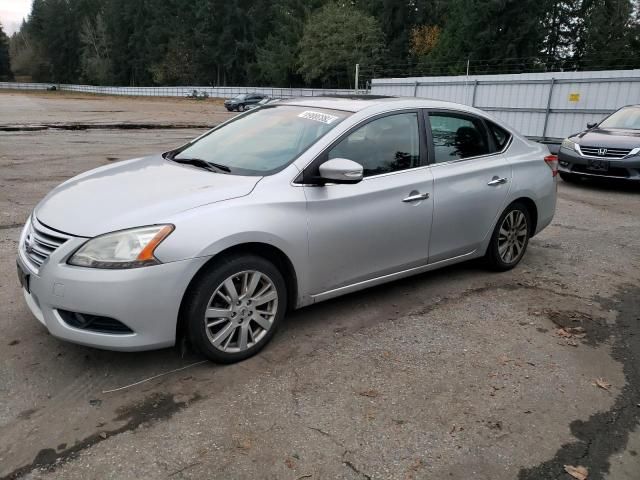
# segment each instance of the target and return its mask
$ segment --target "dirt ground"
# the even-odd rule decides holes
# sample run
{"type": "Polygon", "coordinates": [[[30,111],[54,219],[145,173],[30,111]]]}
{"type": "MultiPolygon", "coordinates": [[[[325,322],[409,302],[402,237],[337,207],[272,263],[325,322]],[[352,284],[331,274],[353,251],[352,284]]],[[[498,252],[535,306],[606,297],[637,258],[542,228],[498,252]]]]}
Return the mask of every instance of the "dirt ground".
{"type": "MultiPolygon", "coordinates": [[[[202,129],[48,129],[37,131],[0,131],[0,479],[24,477],[34,479],[257,478],[280,479],[571,479],[564,466],[586,466],[590,479],[639,479],[640,467],[640,187],[593,183],[560,184],[558,210],[552,225],[532,240],[521,266],[504,274],[487,273],[478,263],[467,263],[332,300],[291,314],[273,341],[261,354],[237,365],[211,365],[184,348],[129,354],[101,351],[65,343],[51,337],[28,312],[15,276],[15,260],[19,230],[33,207],[47,191],[69,177],[96,166],[173,147],[201,133],[202,129]],[[141,384],[109,392],[150,378],[141,384]]],[[[229,116],[216,101],[166,100],[0,93],[0,126],[85,123],[214,124],[229,116]]]]}

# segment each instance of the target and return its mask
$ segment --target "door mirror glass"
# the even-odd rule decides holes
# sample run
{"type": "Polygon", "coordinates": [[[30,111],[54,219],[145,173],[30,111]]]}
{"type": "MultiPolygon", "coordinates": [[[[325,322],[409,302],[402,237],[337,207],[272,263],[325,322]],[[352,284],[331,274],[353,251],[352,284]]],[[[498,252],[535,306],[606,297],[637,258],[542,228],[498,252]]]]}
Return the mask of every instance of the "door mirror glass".
{"type": "Polygon", "coordinates": [[[592,123],[587,123],[587,129],[591,129],[596,127],[598,124],[594,122],[592,123]]]}
{"type": "Polygon", "coordinates": [[[360,182],[363,178],[363,166],[351,160],[343,158],[335,158],[330,160],[329,160],[320,165],[319,169],[321,180],[331,183],[346,184],[354,184],[360,182]]]}

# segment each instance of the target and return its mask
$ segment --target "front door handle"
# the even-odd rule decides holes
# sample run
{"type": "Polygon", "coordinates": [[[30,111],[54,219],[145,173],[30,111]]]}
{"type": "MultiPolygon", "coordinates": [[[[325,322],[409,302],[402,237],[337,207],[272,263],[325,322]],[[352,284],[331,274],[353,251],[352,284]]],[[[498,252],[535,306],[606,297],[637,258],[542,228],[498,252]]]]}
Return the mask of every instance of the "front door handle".
{"type": "Polygon", "coordinates": [[[494,176],[491,181],[489,181],[487,185],[490,186],[496,186],[507,183],[507,178],[500,178],[496,176],[494,176]]]}
{"type": "Polygon", "coordinates": [[[429,193],[423,193],[423,194],[415,192],[411,192],[411,194],[407,197],[402,200],[402,202],[406,202],[405,203],[417,201],[424,200],[429,198],[429,193]]]}

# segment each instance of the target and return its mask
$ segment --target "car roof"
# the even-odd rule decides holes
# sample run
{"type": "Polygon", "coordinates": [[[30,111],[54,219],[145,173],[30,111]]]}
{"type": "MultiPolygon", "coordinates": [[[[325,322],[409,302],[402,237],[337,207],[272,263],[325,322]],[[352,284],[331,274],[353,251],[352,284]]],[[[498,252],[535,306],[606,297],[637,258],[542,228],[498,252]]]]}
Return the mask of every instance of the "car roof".
{"type": "Polygon", "coordinates": [[[486,114],[475,108],[465,105],[456,103],[416,97],[391,97],[371,95],[360,95],[356,96],[340,96],[302,97],[280,100],[277,104],[282,104],[316,108],[323,108],[339,110],[351,112],[358,112],[366,109],[370,109],[379,111],[409,108],[452,109],[486,116],[486,114]]]}

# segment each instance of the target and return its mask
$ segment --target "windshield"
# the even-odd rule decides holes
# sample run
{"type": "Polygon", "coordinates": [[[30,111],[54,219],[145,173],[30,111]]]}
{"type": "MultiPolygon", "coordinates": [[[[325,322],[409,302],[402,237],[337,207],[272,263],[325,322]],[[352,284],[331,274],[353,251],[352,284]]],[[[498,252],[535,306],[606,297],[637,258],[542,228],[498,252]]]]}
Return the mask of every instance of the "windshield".
{"type": "Polygon", "coordinates": [[[235,100],[243,100],[245,99],[247,95],[245,94],[241,94],[234,97],[232,98],[235,100]]]}
{"type": "Polygon", "coordinates": [[[176,160],[199,159],[229,168],[231,174],[244,175],[269,175],[284,168],[319,139],[352,113],[347,112],[307,107],[280,105],[259,108],[239,117],[201,137],[178,152],[173,158],[176,160]]]}
{"type": "Polygon", "coordinates": [[[640,129],[640,108],[624,108],[617,111],[600,123],[599,128],[626,129],[632,129],[636,130],[640,129]]]}

